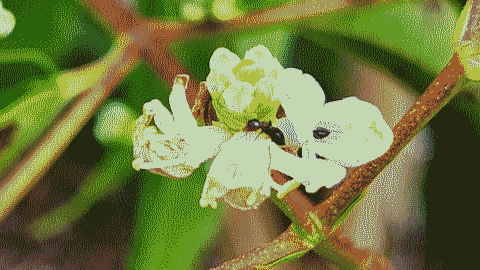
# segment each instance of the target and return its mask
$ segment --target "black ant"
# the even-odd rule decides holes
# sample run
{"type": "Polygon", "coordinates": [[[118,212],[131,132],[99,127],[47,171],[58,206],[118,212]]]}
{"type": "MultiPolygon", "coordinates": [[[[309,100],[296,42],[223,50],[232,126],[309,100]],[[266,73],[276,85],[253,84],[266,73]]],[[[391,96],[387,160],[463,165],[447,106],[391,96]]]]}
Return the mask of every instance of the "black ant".
{"type": "Polygon", "coordinates": [[[272,141],[278,145],[285,145],[285,139],[283,134],[281,130],[272,126],[272,122],[270,120],[267,124],[267,122],[261,122],[256,119],[254,119],[249,121],[244,129],[244,131],[255,131],[259,129],[260,129],[271,138],[272,141]]]}
{"type": "MultiPolygon", "coordinates": [[[[261,122],[255,119],[248,121],[248,122],[244,129],[245,132],[251,131],[255,131],[259,129],[263,129],[261,130],[270,137],[272,141],[278,145],[285,145],[285,139],[283,134],[281,130],[277,128],[273,127],[271,121],[267,122],[261,122]]],[[[323,128],[319,128],[313,131],[313,136],[317,139],[321,139],[328,136],[331,132],[323,128]]],[[[298,150],[297,155],[302,159],[302,146],[298,150]]],[[[315,157],[318,159],[328,160],[326,158],[315,153],[315,157]]]]}

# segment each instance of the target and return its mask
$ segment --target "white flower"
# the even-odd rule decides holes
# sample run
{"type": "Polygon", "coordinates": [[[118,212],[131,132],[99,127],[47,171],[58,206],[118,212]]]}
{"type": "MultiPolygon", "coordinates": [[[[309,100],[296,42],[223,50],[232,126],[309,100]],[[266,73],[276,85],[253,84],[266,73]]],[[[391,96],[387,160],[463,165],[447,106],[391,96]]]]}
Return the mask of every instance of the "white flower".
{"type": "Polygon", "coordinates": [[[135,159],[132,164],[136,170],[145,169],[150,170],[151,172],[174,178],[183,178],[188,176],[203,162],[215,156],[220,149],[221,144],[229,138],[229,134],[222,130],[216,127],[198,127],[186,100],[185,91],[188,80],[188,75],[181,75],[176,78],[169,100],[172,110],[172,114],[167,110],[159,100],[153,100],[145,104],[143,114],[137,121],[137,129],[134,135],[134,155],[135,159]],[[153,118],[156,127],[148,125],[153,118]]]}
{"type": "Polygon", "coordinates": [[[275,90],[278,86],[278,80],[284,74],[284,70],[277,61],[264,46],[257,46],[246,53],[245,59],[241,60],[234,54],[223,48],[217,49],[213,54],[210,64],[212,70],[207,79],[207,85],[212,97],[217,114],[224,124],[228,125],[230,129],[238,132],[227,142],[223,144],[221,150],[209,171],[200,203],[203,207],[210,205],[215,208],[217,204],[217,200],[221,198],[234,207],[244,210],[256,208],[269,194],[271,187],[279,191],[279,197],[283,197],[290,190],[303,183],[309,192],[313,192],[324,185],[333,185],[337,183],[344,177],[346,172],[344,168],[333,162],[324,160],[310,160],[302,159],[282,150],[269,139],[260,134],[261,130],[245,132],[241,130],[245,127],[249,120],[276,120],[276,114],[279,104],[275,90]],[[274,182],[270,176],[271,170],[278,170],[296,179],[283,186],[274,182]],[[223,97],[225,106],[221,106],[223,97]],[[312,181],[316,176],[319,181],[312,181]]]}
{"type": "Polygon", "coordinates": [[[242,60],[235,54],[224,48],[219,48],[214,52],[210,61],[211,71],[207,78],[206,84],[214,102],[217,115],[222,123],[226,124],[230,130],[237,132],[241,131],[247,121],[256,118],[261,121],[265,122],[277,120],[275,116],[280,103],[276,97],[274,90],[276,82],[283,70],[279,62],[270,53],[266,47],[260,45],[246,52],[245,58],[242,60]]]}
{"type": "Polygon", "coordinates": [[[221,150],[216,159],[212,164],[205,184],[200,203],[202,207],[209,205],[216,209],[218,199],[222,198],[231,205],[237,208],[244,210],[254,208],[266,199],[270,194],[270,188],[279,186],[272,179],[270,175],[270,147],[272,143],[258,135],[256,132],[242,132],[234,135],[228,142],[223,145],[221,150]]]}
{"type": "Polygon", "coordinates": [[[274,124],[287,135],[286,140],[289,145],[303,146],[303,157],[312,158],[322,157],[346,167],[353,167],[362,165],[380,156],[387,151],[393,140],[393,134],[383,118],[379,109],[370,103],[360,100],[355,97],[348,97],[342,100],[325,103],[325,97],[323,91],[316,81],[309,74],[303,74],[299,69],[286,69],[279,85],[278,95],[287,115],[286,119],[281,119],[274,124]]]}
{"type": "Polygon", "coordinates": [[[208,173],[199,205],[216,207],[218,199],[223,199],[233,207],[244,210],[254,209],[268,197],[271,188],[277,189],[279,199],[302,183],[308,192],[315,192],[322,186],[333,186],[343,179],[346,173],[344,166],[358,166],[376,158],[385,152],[394,138],[377,107],[353,97],[325,104],[325,96],[321,88],[312,76],[295,69],[283,69],[277,61],[264,46],[257,46],[246,53],[245,59],[241,60],[225,48],[216,49],[210,61],[211,71],[207,78],[206,84],[219,120],[210,127],[198,127],[186,100],[185,93],[188,76],[178,76],[170,97],[171,113],[156,99],[144,105],[144,114],[137,120],[138,128],[134,136],[134,169],[145,169],[170,177],[185,178],[206,159],[215,158],[208,173]],[[302,147],[303,158],[287,153],[277,146],[264,132],[277,136],[267,122],[282,131],[287,145],[302,147]],[[282,186],[271,179],[271,170],[276,170],[295,178],[282,186]],[[276,115],[281,101],[288,118],[277,119],[276,115]],[[250,120],[257,120],[255,130],[245,129],[250,120]],[[157,128],[147,126],[153,118],[157,128]]]}
{"type": "Polygon", "coordinates": [[[294,183],[304,184],[309,192],[314,192],[324,185],[330,186],[336,184],[344,177],[346,172],[344,168],[330,161],[322,160],[302,159],[284,151],[268,139],[263,138],[256,132],[243,132],[235,134],[223,147],[210,168],[204,188],[200,205],[204,207],[210,205],[216,209],[218,199],[222,198],[233,207],[244,210],[254,209],[270,195],[270,188],[276,189],[282,197],[291,190],[291,186],[298,187],[294,183]],[[271,176],[271,170],[277,170],[297,179],[283,186],[276,183],[271,176]],[[320,181],[312,181],[315,177],[320,181]]]}

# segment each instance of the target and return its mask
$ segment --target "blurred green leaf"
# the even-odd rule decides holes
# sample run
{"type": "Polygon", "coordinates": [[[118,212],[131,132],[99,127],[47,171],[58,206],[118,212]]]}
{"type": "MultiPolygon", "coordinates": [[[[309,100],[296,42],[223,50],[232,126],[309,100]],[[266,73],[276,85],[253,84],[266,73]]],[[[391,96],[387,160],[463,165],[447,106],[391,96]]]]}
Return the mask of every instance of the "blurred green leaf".
{"type": "Polygon", "coordinates": [[[137,173],[144,176],[146,182],[143,189],[138,210],[138,219],[134,235],[133,253],[127,261],[129,269],[193,269],[200,263],[205,250],[219,228],[219,223],[223,210],[222,206],[215,210],[210,208],[204,209],[199,206],[200,196],[206,174],[203,164],[200,169],[196,170],[191,176],[181,180],[172,180],[146,172],[137,173]]]}
{"type": "Polygon", "coordinates": [[[96,21],[93,17],[78,1],[72,0],[40,1],[42,2],[35,1],[3,0],[3,6],[14,14],[17,21],[15,28],[9,36],[3,39],[0,43],[0,50],[25,50],[35,48],[35,50],[43,52],[48,58],[53,60],[57,69],[62,70],[70,69],[84,65],[93,61],[105,55],[112,45],[114,38],[100,22],[96,21]]]}
{"type": "Polygon", "coordinates": [[[62,108],[67,104],[68,100],[61,96],[56,80],[59,76],[58,72],[57,74],[38,77],[24,81],[12,87],[3,94],[0,104],[4,107],[0,112],[0,131],[10,126],[14,126],[14,133],[7,145],[1,149],[0,156],[0,174],[5,174],[7,169],[11,168],[27,149],[39,138],[40,138],[46,129],[60,113],[62,108]]]}
{"type": "MultiPolygon", "coordinates": [[[[306,27],[330,34],[338,34],[365,41],[392,51],[418,64],[429,72],[438,74],[452,56],[452,50],[450,41],[453,35],[456,19],[459,13],[457,9],[442,1],[440,6],[428,9],[423,2],[413,1],[397,2],[393,1],[380,5],[368,5],[364,7],[352,7],[348,10],[339,14],[333,13],[326,16],[320,16],[308,22],[306,27]]],[[[373,59],[377,58],[374,53],[365,52],[367,58],[373,59]]],[[[318,33],[315,37],[319,37],[318,33]]]]}
{"type": "Polygon", "coordinates": [[[30,233],[36,240],[45,240],[56,236],[68,229],[76,221],[81,217],[101,198],[117,190],[134,171],[131,165],[131,146],[120,144],[116,144],[106,148],[106,153],[100,162],[95,165],[95,169],[86,177],[85,181],[79,188],[76,194],[65,204],[54,210],[48,214],[33,221],[29,228],[30,233]]]}

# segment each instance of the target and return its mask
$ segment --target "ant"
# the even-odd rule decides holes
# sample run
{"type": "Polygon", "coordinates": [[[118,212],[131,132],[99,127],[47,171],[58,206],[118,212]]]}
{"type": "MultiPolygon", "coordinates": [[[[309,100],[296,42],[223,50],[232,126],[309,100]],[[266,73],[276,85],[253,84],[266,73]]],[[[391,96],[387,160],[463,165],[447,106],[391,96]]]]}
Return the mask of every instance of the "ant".
{"type": "Polygon", "coordinates": [[[267,122],[261,122],[257,119],[254,119],[249,121],[244,129],[244,131],[255,131],[259,129],[261,129],[264,133],[268,135],[275,144],[280,145],[285,145],[285,139],[283,134],[281,130],[272,126],[272,122],[270,120],[267,124],[267,122]]]}
{"type": "MultiPolygon", "coordinates": [[[[271,121],[267,122],[261,122],[256,119],[248,121],[247,125],[244,127],[244,131],[248,132],[249,131],[255,131],[262,128],[262,131],[269,136],[273,142],[280,146],[285,145],[285,139],[283,134],[281,130],[273,127],[271,121]]],[[[331,132],[323,128],[318,129],[313,131],[313,136],[317,139],[321,139],[328,136],[331,132]]],[[[326,160],[328,159],[316,153],[315,154],[315,158],[320,159],[326,160]]],[[[298,150],[297,155],[302,159],[302,146],[298,150]]]]}

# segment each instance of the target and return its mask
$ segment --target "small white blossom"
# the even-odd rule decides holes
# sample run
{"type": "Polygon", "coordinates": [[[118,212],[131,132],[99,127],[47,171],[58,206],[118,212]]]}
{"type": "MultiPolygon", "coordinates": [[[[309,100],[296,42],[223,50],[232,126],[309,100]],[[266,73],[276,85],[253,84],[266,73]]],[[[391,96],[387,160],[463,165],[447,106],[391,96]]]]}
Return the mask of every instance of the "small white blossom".
{"type": "MultiPolygon", "coordinates": [[[[303,183],[309,191],[313,192],[324,185],[333,185],[337,183],[345,176],[346,170],[334,162],[323,160],[306,160],[283,151],[268,138],[259,134],[261,130],[255,132],[248,132],[240,131],[224,144],[209,172],[200,203],[203,207],[209,205],[216,207],[216,201],[221,198],[234,207],[244,210],[253,209],[266,199],[271,188],[278,190],[280,198],[293,188],[303,183]],[[270,176],[271,170],[277,170],[295,178],[287,185],[282,186],[274,182],[270,176]],[[322,175],[318,181],[313,181],[315,175],[322,175]]],[[[265,46],[257,46],[248,51],[242,60],[225,48],[216,49],[210,61],[211,71],[207,78],[207,85],[212,97],[224,98],[226,109],[216,106],[217,114],[221,120],[228,123],[229,118],[240,119],[239,126],[231,129],[236,130],[244,127],[249,120],[261,118],[262,113],[272,116],[266,119],[276,121],[276,114],[279,104],[276,90],[279,86],[280,78],[285,75],[285,70],[271,54],[265,46]],[[255,111],[259,104],[265,108],[264,111],[255,111]]],[[[284,136],[291,136],[292,130],[284,130],[284,136]]],[[[310,83],[316,83],[312,77],[310,83]]]]}
{"type": "Polygon", "coordinates": [[[170,96],[171,114],[157,99],[145,104],[143,116],[139,118],[137,131],[134,136],[134,169],[145,169],[171,177],[184,178],[207,159],[214,158],[206,180],[200,202],[200,206],[217,208],[217,200],[222,199],[234,207],[243,210],[254,209],[268,197],[271,188],[277,189],[280,198],[301,184],[305,185],[307,192],[315,192],[322,186],[331,187],[343,179],[346,173],[345,167],[358,166],[376,158],[387,150],[393,139],[393,135],[378,109],[373,105],[353,97],[325,104],[325,94],[313,77],[296,69],[283,69],[265,46],[258,46],[248,51],[243,60],[225,48],[216,49],[210,61],[211,71],[207,78],[206,85],[211,95],[213,104],[220,122],[214,122],[212,127],[198,127],[186,101],[185,92],[187,76],[178,76],[170,96]],[[296,156],[284,151],[265,135],[263,128],[268,128],[269,121],[282,132],[288,146],[303,147],[303,158],[296,156]],[[276,170],[295,178],[282,186],[273,181],[270,170],[276,170]],[[280,101],[288,117],[277,120],[276,115],[280,101]],[[262,125],[251,130],[245,127],[250,120],[262,125]],[[147,126],[153,118],[156,127],[147,126]]]}
{"type": "Polygon", "coordinates": [[[144,105],[144,113],[137,121],[137,129],[134,135],[134,155],[135,159],[132,165],[136,170],[145,169],[150,170],[151,172],[174,178],[183,178],[188,176],[203,162],[215,156],[220,149],[221,144],[229,138],[229,134],[222,130],[216,127],[198,127],[189,107],[185,94],[185,90],[188,80],[188,76],[181,75],[176,78],[169,100],[172,110],[172,114],[167,110],[159,100],[152,100],[144,105]],[[148,126],[152,118],[156,126],[148,126]]]}
{"type": "Polygon", "coordinates": [[[246,52],[245,58],[242,60],[235,54],[224,48],[220,48],[215,51],[210,61],[210,65],[211,71],[208,76],[206,83],[213,98],[220,94],[224,98],[226,107],[230,110],[238,113],[254,111],[255,107],[258,103],[254,101],[254,97],[259,96],[269,98],[263,101],[278,100],[274,95],[274,86],[276,81],[283,70],[277,59],[273,57],[265,46],[260,45],[246,52]]]}
{"type": "Polygon", "coordinates": [[[289,145],[303,147],[304,158],[314,158],[320,156],[346,167],[354,167],[362,165],[380,156],[387,151],[393,140],[393,134],[384,119],[379,109],[372,104],[361,100],[355,97],[348,97],[341,100],[325,103],[325,96],[322,89],[311,76],[296,69],[286,69],[283,76],[280,80],[277,95],[279,95],[282,106],[285,110],[287,117],[275,123],[283,132],[287,134],[286,139],[289,145]],[[294,91],[291,89],[299,89],[294,91]]]}
{"type": "Polygon", "coordinates": [[[279,185],[274,182],[270,175],[270,147],[277,148],[272,142],[261,137],[255,132],[242,132],[236,134],[226,143],[222,147],[220,152],[210,168],[204,188],[200,205],[204,207],[210,205],[214,208],[216,208],[218,198],[222,198],[231,205],[240,209],[245,210],[254,208],[266,199],[270,194],[270,188],[274,187],[278,189],[279,185]]]}

